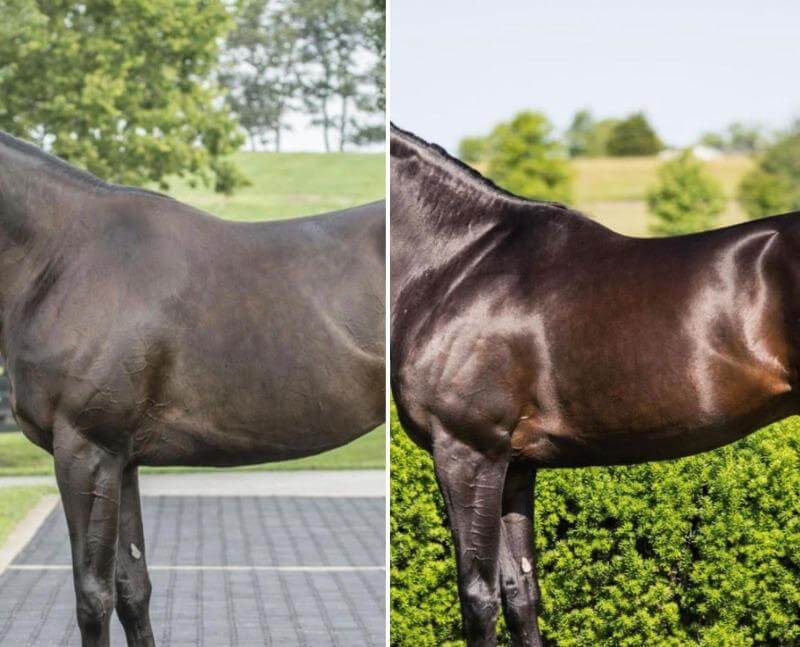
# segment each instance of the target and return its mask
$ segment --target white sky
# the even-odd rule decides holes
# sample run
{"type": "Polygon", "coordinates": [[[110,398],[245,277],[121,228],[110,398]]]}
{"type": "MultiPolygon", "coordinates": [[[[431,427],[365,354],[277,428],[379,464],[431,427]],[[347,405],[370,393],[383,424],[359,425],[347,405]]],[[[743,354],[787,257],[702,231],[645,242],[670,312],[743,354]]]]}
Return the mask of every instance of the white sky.
{"type": "Polygon", "coordinates": [[[688,145],[706,130],[718,130],[735,120],[760,123],[770,128],[781,128],[800,113],[800,2],[787,0],[670,0],[658,3],[627,0],[393,0],[391,4],[391,118],[396,124],[455,151],[461,136],[483,133],[521,109],[542,109],[559,128],[565,128],[576,110],[588,106],[596,117],[620,116],[643,108],[668,144],[688,145]]]}
{"type": "MultiPolygon", "coordinates": [[[[299,112],[290,114],[287,120],[292,130],[285,130],[282,135],[282,152],[324,152],[324,144],[323,133],[321,128],[310,125],[311,118],[299,112]]],[[[357,147],[351,144],[346,145],[345,150],[349,152],[382,152],[385,147],[382,142],[365,146],[357,147]]],[[[332,150],[338,150],[338,137],[335,127],[330,132],[330,138],[332,150]]],[[[245,150],[249,150],[249,141],[245,146],[245,150]]],[[[272,150],[270,145],[267,150],[272,150]]]]}

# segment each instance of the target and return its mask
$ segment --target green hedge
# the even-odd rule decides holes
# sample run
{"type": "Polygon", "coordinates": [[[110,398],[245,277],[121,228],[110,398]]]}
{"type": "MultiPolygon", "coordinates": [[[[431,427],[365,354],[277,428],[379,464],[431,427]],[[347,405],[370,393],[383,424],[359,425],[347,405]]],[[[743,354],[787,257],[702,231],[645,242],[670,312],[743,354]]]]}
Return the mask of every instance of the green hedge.
{"type": "MultiPolygon", "coordinates": [[[[697,645],[719,647],[800,645],[800,420],[793,418],[763,430],[731,446],[688,459],[628,467],[541,471],[536,480],[536,538],[542,601],[540,624],[548,645],[576,646],[640,647],[697,645]]],[[[391,643],[400,647],[461,645],[454,558],[449,532],[441,524],[443,505],[436,487],[430,457],[407,439],[393,412],[391,431],[392,453],[391,506],[391,643]]]]}

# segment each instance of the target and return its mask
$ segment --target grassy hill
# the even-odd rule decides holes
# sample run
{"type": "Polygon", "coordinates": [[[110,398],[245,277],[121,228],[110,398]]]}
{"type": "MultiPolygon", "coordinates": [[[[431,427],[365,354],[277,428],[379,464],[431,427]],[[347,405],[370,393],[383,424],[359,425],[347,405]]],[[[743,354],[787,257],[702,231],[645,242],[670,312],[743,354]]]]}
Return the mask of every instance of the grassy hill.
{"type": "Polygon", "coordinates": [[[192,187],[182,179],[174,181],[168,193],[180,200],[224,218],[245,221],[287,218],[336,210],[381,199],[385,196],[385,164],[383,154],[332,153],[328,154],[302,153],[260,153],[242,152],[234,157],[234,161],[250,180],[251,185],[239,190],[232,196],[222,196],[202,186],[192,187]]]}
{"type": "MultiPolygon", "coordinates": [[[[616,231],[629,235],[646,236],[648,227],[648,213],[645,199],[648,189],[657,183],[657,169],[665,161],[654,157],[607,157],[603,158],[579,158],[570,162],[573,172],[573,200],[571,205],[616,231]]],[[[729,225],[745,220],[746,216],[734,198],[741,178],[754,166],[753,160],[745,155],[729,155],[706,163],[708,169],[721,185],[727,199],[726,208],[720,217],[719,226],[729,225]]],[[[477,169],[485,173],[484,165],[478,164],[477,169]]]]}
{"type": "MultiPolygon", "coordinates": [[[[648,214],[645,199],[648,189],[656,183],[657,169],[664,161],[654,157],[637,157],[633,158],[598,158],[573,160],[571,164],[574,172],[574,206],[614,230],[631,235],[647,235],[648,214]]],[[[730,155],[706,163],[708,169],[722,186],[727,198],[727,206],[720,219],[720,226],[739,222],[747,218],[734,198],[741,178],[753,167],[753,159],[742,155],[730,155]]]]}

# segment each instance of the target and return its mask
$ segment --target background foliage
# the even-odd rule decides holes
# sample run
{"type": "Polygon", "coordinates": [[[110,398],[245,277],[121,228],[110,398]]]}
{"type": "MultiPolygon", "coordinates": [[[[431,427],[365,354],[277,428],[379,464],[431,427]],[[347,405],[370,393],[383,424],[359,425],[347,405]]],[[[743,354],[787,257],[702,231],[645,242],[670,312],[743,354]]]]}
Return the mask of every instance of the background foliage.
{"type": "Polygon", "coordinates": [[[569,167],[559,142],[554,138],[551,125],[543,114],[535,112],[520,112],[508,122],[498,124],[489,135],[485,146],[488,176],[500,186],[518,195],[541,200],[569,201],[571,197],[571,176],[569,167]]]}
{"type": "Polygon", "coordinates": [[[291,113],[302,113],[321,130],[326,150],[332,149],[332,132],[340,149],[382,140],[385,96],[385,3],[381,0],[101,0],[87,3],[70,0],[0,0],[0,129],[33,142],[108,181],[133,185],[157,185],[166,190],[177,177],[201,182],[227,194],[247,183],[229,157],[243,144],[242,129],[256,151],[269,145],[278,150],[291,113]]]}
{"type": "Polygon", "coordinates": [[[609,134],[606,149],[609,155],[616,156],[643,156],[656,154],[665,147],[643,113],[636,113],[614,124],[609,134]]]}
{"type": "Polygon", "coordinates": [[[747,212],[753,218],[796,210],[800,210],[800,125],[796,125],[791,131],[779,137],[767,147],[758,162],[758,166],[743,179],[739,193],[739,199],[747,212]]]}
{"type": "Polygon", "coordinates": [[[385,102],[385,5],[383,0],[237,0],[236,27],[226,42],[222,79],[229,91],[227,101],[240,118],[254,150],[268,144],[280,152],[282,132],[290,127],[287,119],[292,113],[305,112],[312,124],[321,128],[326,152],[333,148],[331,133],[336,132],[339,152],[349,143],[362,144],[384,140],[383,114],[385,102]]]}
{"type": "Polygon", "coordinates": [[[0,0],[3,27],[0,42],[0,129],[46,146],[58,155],[110,181],[139,185],[154,182],[166,187],[166,176],[189,174],[211,181],[219,191],[230,191],[241,183],[241,177],[225,158],[242,144],[237,123],[220,101],[220,91],[212,80],[219,53],[219,41],[231,26],[230,17],[221,0],[198,3],[187,0],[108,0],[86,3],[68,1],[0,0]]]}
{"type": "Polygon", "coordinates": [[[589,109],[583,109],[576,112],[570,125],[565,134],[565,141],[570,157],[577,157],[581,156],[590,157],[595,157],[608,154],[608,139],[620,120],[614,119],[605,119],[597,122],[589,109]]]}
{"type": "MultiPolygon", "coordinates": [[[[540,471],[535,495],[538,568],[542,592],[541,627],[548,644],[564,647],[624,647],[659,646],[748,647],[758,645],[790,646],[800,644],[800,421],[794,418],[771,426],[733,445],[712,452],[680,460],[627,467],[540,471]]],[[[433,477],[432,460],[407,438],[394,414],[391,421],[392,465],[391,507],[392,645],[429,647],[461,644],[454,555],[449,533],[442,525],[444,507],[433,477]]]]}
{"type": "Polygon", "coordinates": [[[647,195],[648,206],[654,217],[650,226],[651,233],[665,236],[706,230],[712,228],[724,207],[724,194],[721,187],[700,162],[688,151],[684,151],[675,158],[662,165],[658,172],[658,182],[647,195]]]}

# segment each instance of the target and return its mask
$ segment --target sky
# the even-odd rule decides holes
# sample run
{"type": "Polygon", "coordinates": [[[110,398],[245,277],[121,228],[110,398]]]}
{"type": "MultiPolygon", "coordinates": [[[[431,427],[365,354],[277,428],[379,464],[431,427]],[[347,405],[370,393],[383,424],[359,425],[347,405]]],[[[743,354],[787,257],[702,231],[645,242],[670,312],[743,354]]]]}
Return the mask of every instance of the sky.
{"type": "MultiPolygon", "coordinates": [[[[311,117],[299,110],[289,114],[285,120],[289,128],[282,133],[282,152],[324,152],[324,136],[322,128],[311,124],[311,117]]],[[[365,145],[357,146],[348,143],[345,151],[370,152],[382,152],[385,148],[383,141],[365,145]]],[[[358,52],[355,59],[362,71],[369,68],[375,59],[373,54],[358,52]]],[[[335,127],[329,132],[332,150],[338,150],[338,134],[335,127]]],[[[352,116],[359,114],[351,103],[349,110],[352,116]]],[[[368,117],[369,123],[373,123],[381,117],[368,117]]],[[[338,102],[334,99],[334,111],[338,114],[338,102]]],[[[271,146],[267,146],[266,150],[272,150],[271,146]]],[[[244,147],[247,149],[249,143],[244,147]]]]}
{"type": "Polygon", "coordinates": [[[622,116],[643,109],[663,139],[670,145],[683,146],[693,143],[704,131],[720,130],[733,121],[756,123],[771,129],[783,128],[800,115],[800,2],[785,0],[670,0],[664,3],[623,0],[392,0],[390,27],[390,109],[392,122],[455,152],[462,136],[487,133],[493,125],[524,109],[541,109],[560,130],[568,125],[575,111],[587,106],[597,118],[622,116]]]}

